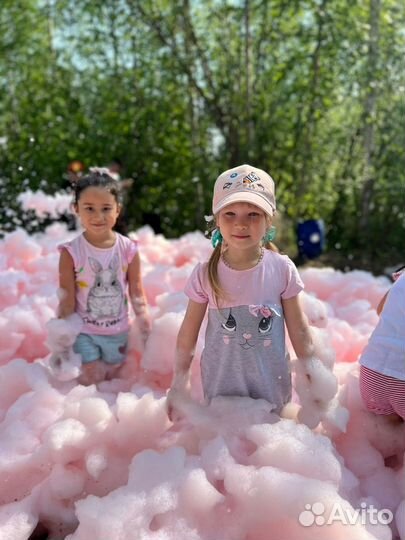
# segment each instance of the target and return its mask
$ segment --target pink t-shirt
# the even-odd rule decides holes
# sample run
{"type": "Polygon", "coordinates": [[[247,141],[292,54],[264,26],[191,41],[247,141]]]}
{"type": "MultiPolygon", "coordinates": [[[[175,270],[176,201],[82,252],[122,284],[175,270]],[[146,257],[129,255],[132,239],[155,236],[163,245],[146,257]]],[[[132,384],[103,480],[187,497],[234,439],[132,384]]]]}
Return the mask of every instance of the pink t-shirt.
{"type": "Polygon", "coordinates": [[[81,317],[84,323],[82,333],[97,335],[111,335],[125,332],[129,329],[127,287],[127,274],[128,266],[138,250],[137,242],[116,233],[116,240],[115,245],[107,249],[98,248],[90,244],[82,234],[70,241],[58,246],[59,251],[66,249],[73,259],[76,285],[76,311],[81,317]]]}
{"type": "MultiPolygon", "coordinates": [[[[266,249],[261,263],[250,269],[242,271],[234,270],[226,266],[220,258],[218,266],[218,275],[220,283],[224,285],[229,297],[220,301],[220,307],[229,307],[241,305],[262,304],[264,301],[280,305],[281,299],[287,299],[295,296],[305,288],[296,267],[289,257],[266,249]]],[[[191,299],[199,303],[208,303],[210,308],[218,309],[208,279],[207,262],[196,265],[185,287],[185,294],[191,299]]]]}
{"type": "Polygon", "coordinates": [[[304,287],[295,265],[288,257],[266,249],[262,261],[255,267],[242,271],[233,270],[226,266],[221,259],[218,265],[218,277],[228,296],[216,304],[208,278],[207,263],[198,264],[185,287],[185,292],[190,299],[199,303],[208,303],[208,322],[205,337],[205,345],[201,360],[201,374],[204,396],[208,401],[217,396],[247,396],[257,399],[265,399],[273,405],[273,410],[279,412],[291,396],[291,381],[289,359],[285,345],[284,317],[281,300],[295,297],[304,287]]]}

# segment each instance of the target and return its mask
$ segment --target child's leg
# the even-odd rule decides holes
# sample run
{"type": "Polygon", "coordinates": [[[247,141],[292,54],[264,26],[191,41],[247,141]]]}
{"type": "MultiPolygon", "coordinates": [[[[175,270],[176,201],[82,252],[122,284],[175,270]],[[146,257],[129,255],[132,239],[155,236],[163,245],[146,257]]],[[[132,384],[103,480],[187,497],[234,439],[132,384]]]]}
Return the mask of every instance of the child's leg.
{"type": "Polygon", "coordinates": [[[395,413],[391,414],[386,416],[387,421],[395,425],[398,424],[400,424],[404,422],[404,417],[395,413]]]}
{"type": "Polygon", "coordinates": [[[106,370],[105,379],[107,380],[111,380],[115,378],[119,377],[119,373],[122,367],[123,363],[121,363],[117,365],[113,364],[110,365],[106,364],[106,370]]]}
{"type": "Polygon", "coordinates": [[[78,379],[79,383],[85,385],[96,384],[104,380],[114,378],[125,361],[126,355],[128,336],[128,332],[109,336],[97,335],[79,334],[74,345],[74,351],[82,356],[82,372],[78,379]]]}
{"type": "Polygon", "coordinates": [[[102,360],[96,360],[88,363],[82,364],[82,370],[81,374],[78,378],[78,382],[83,385],[88,386],[86,385],[96,384],[104,380],[105,380],[108,367],[102,360]]]}
{"type": "Polygon", "coordinates": [[[95,340],[96,336],[85,334],[79,334],[73,346],[74,351],[82,356],[82,363],[81,374],[78,378],[79,384],[88,385],[95,384],[103,380],[105,376],[105,371],[104,362],[101,361],[101,350],[95,340]]]}
{"type": "Polygon", "coordinates": [[[125,361],[126,357],[128,336],[128,331],[120,334],[109,336],[99,336],[97,342],[100,346],[101,352],[101,357],[105,365],[105,379],[110,380],[118,376],[119,372],[125,361]]]}
{"type": "Polygon", "coordinates": [[[381,415],[384,415],[389,422],[398,423],[405,418],[405,382],[383,374],[374,371],[364,366],[360,366],[360,392],[364,403],[368,411],[381,415]]]}
{"type": "Polygon", "coordinates": [[[396,421],[397,423],[401,421],[404,422],[405,420],[405,381],[400,380],[396,380],[392,381],[390,389],[390,401],[393,408],[397,416],[396,421]],[[399,415],[400,421],[398,418],[399,415]]]}

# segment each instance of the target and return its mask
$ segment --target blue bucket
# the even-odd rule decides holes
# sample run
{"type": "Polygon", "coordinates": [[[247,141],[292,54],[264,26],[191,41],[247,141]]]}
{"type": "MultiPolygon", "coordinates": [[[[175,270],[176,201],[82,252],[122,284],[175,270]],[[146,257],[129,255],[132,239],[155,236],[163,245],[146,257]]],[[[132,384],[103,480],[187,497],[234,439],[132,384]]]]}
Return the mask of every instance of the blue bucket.
{"type": "Polygon", "coordinates": [[[320,256],[324,250],[325,246],[325,226],[323,220],[307,220],[298,223],[296,231],[297,233],[297,242],[299,254],[300,257],[308,259],[314,259],[320,256]]]}

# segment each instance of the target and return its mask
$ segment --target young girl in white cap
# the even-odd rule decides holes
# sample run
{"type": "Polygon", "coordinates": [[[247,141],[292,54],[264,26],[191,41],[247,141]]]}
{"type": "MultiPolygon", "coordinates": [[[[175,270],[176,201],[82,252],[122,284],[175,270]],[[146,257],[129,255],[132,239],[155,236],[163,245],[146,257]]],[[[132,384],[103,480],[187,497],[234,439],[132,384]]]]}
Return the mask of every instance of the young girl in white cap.
{"type": "Polygon", "coordinates": [[[291,396],[290,364],[285,344],[284,321],[287,326],[291,342],[298,357],[307,358],[313,354],[312,338],[306,317],[301,309],[299,295],[304,286],[293,262],[285,255],[281,255],[271,243],[274,236],[272,221],[276,208],[273,179],[265,172],[249,165],[243,165],[224,171],[215,182],[212,208],[216,227],[212,239],[214,250],[208,262],[197,265],[187,283],[185,291],[189,299],[187,310],[177,338],[176,361],[172,386],[168,394],[167,407],[170,418],[175,407],[176,397],[187,390],[191,363],[200,328],[208,306],[208,323],[205,338],[205,346],[201,360],[201,372],[204,395],[207,402],[217,396],[246,396],[265,399],[273,405],[273,411],[279,413],[291,396]]]}

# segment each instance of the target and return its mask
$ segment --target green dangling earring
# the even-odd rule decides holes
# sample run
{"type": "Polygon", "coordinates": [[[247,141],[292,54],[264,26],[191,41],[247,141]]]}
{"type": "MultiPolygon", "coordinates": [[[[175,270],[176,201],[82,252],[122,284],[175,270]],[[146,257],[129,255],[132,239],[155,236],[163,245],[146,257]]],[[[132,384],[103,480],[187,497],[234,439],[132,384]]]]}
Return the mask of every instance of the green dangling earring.
{"type": "Polygon", "coordinates": [[[221,233],[219,229],[215,229],[215,230],[212,235],[211,240],[212,245],[215,249],[217,246],[217,245],[222,244],[223,238],[221,233]]]}
{"type": "Polygon", "coordinates": [[[271,226],[266,232],[262,240],[263,240],[263,243],[266,244],[273,241],[275,239],[276,235],[276,228],[273,226],[271,226]]]}

